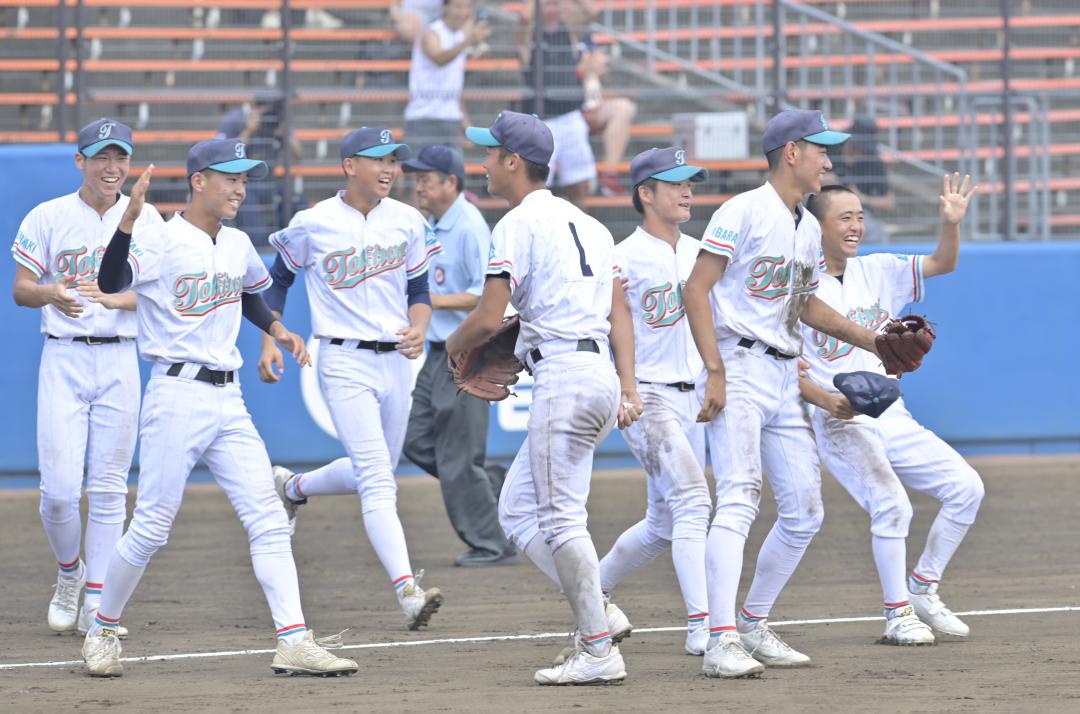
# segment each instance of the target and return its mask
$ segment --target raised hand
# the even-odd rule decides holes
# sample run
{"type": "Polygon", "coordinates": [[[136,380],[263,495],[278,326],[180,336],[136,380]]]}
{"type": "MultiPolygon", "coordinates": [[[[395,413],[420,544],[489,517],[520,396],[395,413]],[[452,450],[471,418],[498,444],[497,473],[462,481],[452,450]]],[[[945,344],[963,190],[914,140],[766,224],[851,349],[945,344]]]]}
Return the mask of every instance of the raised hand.
{"type": "Polygon", "coordinates": [[[977,184],[972,187],[970,175],[965,175],[961,181],[959,172],[951,174],[946,173],[943,178],[943,193],[939,197],[942,219],[946,224],[958,225],[965,217],[971,197],[980,189],[977,184]]]}

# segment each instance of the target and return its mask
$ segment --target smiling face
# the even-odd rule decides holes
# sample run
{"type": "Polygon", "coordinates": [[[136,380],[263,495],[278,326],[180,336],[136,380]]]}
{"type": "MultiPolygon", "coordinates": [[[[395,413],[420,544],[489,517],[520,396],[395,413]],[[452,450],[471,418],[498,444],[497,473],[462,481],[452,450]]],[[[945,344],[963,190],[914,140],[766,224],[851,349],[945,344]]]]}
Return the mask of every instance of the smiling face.
{"type": "Polygon", "coordinates": [[[514,155],[502,151],[501,147],[488,147],[482,165],[485,171],[488,192],[494,196],[505,197],[509,179],[509,171],[505,163],[514,160],[514,155]]]}
{"type": "Polygon", "coordinates": [[[121,148],[113,144],[102,149],[92,157],[87,157],[80,153],[76,155],[76,165],[83,174],[82,193],[89,204],[107,203],[113,201],[125,182],[130,168],[130,156],[121,148]]]}
{"type": "Polygon", "coordinates": [[[220,220],[234,219],[246,195],[247,173],[232,174],[207,169],[191,175],[192,201],[198,203],[200,209],[220,220]]]}
{"type": "Polygon", "coordinates": [[[690,220],[693,197],[693,186],[691,181],[687,180],[677,183],[656,181],[654,189],[645,184],[639,188],[642,204],[650,208],[660,220],[666,223],[680,224],[690,220]]]}
{"type": "Polygon", "coordinates": [[[822,247],[828,261],[835,262],[839,259],[848,259],[856,256],[864,231],[864,214],[860,199],[849,191],[830,191],[820,197],[827,201],[825,213],[819,220],[822,231],[822,247]]]}
{"type": "Polygon", "coordinates": [[[457,198],[456,179],[444,173],[436,171],[420,171],[415,174],[415,189],[418,207],[424,212],[439,215],[457,198]]]}
{"type": "Polygon", "coordinates": [[[366,202],[375,203],[388,196],[399,171],[397,158],[392,154],[382,157],[374,157],[354,156],[346,158],[343,162],[344,168],[350,188],[366,202]]]}
{"type": "Polygon", "coordinates": [[[795,156],[791,168],[794,176],[803,193],[818,193],[821,189],[823,176],[833,168],[828,152],[827,147],[804,141],[798,142],[789,142],[788,150],[794,144],[795,156]]]}

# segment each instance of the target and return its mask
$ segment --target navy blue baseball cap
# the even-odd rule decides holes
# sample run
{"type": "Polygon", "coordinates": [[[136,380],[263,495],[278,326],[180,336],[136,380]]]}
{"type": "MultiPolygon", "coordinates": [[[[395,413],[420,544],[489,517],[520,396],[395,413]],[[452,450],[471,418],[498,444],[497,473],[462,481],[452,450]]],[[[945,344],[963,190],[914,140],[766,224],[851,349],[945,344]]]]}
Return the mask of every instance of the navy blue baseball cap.
{"type": "Polygon", "coordinates": [[[471,127],[466,128],[466,135],[469,140],[478,145],[488,147],[502,147],[535,164],[548,166],[554,149],[553,138],[550,130],[544,122],[534,115],[520,113],[507,110],[500,112],[491,128],[471,127]]]}
{"type": "Polygon", "coordinates": [[[850,138],[850,134],[831,130],[823,113],[815,110],[800,110],[790,109],[778,113],[769,120],[763,136],[763,150],[765,154],[784,146],[790,141],[807,141],[811,143],[828,146],[841,144],[850,138]]]}
{"type": "Polygon", "coordinates": [[[855,411],[875,418],[879,416],[901,396],[898,381],[877,373],[865,371],[858,371],[838,374],[833,378],[833,385],[846,397],[855,411]]]}
{"type": "Polygon", "coordinates": [[[362,127],[353,131],[346,136],[342,142],[340,150],[340,156],[342,160],[349,157],[356,156],[375,158],[383,157],[393,153],[395,157],[400,160],[408,159],[411,154],[409,146],[401,143],[394,143],[391,128],[384,126],[377,127],[362,127]]]}
{"type": "Polygon", "coordinates": [[[708,178],[708,171],[702,167],[686,164],[686,151],[680,146],[664,148],[654,147],[640,153],[633,158],[630,168],[632,182],[635,187],[650,178],[672,183],[679,183],[686,180],[701,182],[708,178]]]}
{"type": "Polygon", "coordinates": [[[463,187],[465,179],[465,166],[463,157],[458,151],[449,146],[436,144],[427,146],[421,149],[417,157],[402,163],[403,172],[439,171],[448,175],[456,176],[459,180],[459,187],[463,187]]]}
{"type": "Polygon", "coordinates": [[[80,153],[87,157],[92,157],[106,147],[112,145],[121,148],[129,155],[133,154],[133,146],[132,131],[130,127],[118,121],[106,118],[100,118],[83,127],[78,134],[78,148],[80,153]]]}
{"type": "Polygon", "coordinates": [[[187,173],[189,177],[194,173],[208,169],[231,174],[248,173],[251,178],[263,178],[268,174],[269,168],[265,162],[247,157],[245,143],[236,139],[213,139],[197,143],[189,151],[187,159],[187,173]]]}

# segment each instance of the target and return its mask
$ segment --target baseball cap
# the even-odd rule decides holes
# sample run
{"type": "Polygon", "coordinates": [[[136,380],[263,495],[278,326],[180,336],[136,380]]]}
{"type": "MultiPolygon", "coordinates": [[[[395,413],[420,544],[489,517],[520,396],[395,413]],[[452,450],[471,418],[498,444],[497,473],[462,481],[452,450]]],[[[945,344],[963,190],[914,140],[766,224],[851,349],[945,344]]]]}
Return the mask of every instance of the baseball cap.
{"type": "Polygon", "coordinates": [[[78,148],[80,153],[87,157],[91,157],[95,155],[107,146],[114,145],[119,147],[126,151],[129,155],[133,154],[133,146],[132,131],[130,127],[118,121],[106,118],[100,118],[83,127],[78,134],[78,148]]]}
{"type": "Polygon", "coordinates": [[[402,163],[403,171],[407,173],[421,171],[439,171],[449,175],[456,176],[459,180],[459,186],[464,186],[465,176],[465,169],[463,157],[460,153],[451,147],[439,144],[426,146],[421,149],[417,157],[402,163]]]}
{"type": "Polygon", "coordinates": [[[466,128],[466,135],[469,140],[478,145],[488,147],[503,147],[512,152],[535,164],[548,165],[554,150],[552,133],[545,123],[536,116],[507,110],[500,112],[491,128],[471,127],[466,128]]]}
{"type": "Polygon", "coordinates": [[[349,133],[342,142],[340,152],[341,159],[356,156],[379,158],[393,153],[396,158],[400,160],[408,159],[411,153],[408,145],[400,143],[394,143],[391,128],[384,126],[376,127],[362,127],[349,133]]]}
{"type": "Polygon", "coordinates": [[[833,379],[833,384],[848,400],[855,411],[875,418],[879,416],[901,396],[898,381],[877,373],[865,371],[836,374],[833,379]]]}
{"type": "Polygon", "coordinates": [[[708,172],[705,168],[686,164],[685,150],[678,146],[663,148],[651,148],[636,155],[631,162],[630,168],[632,182],[635,187],[650,178],[673,183],[679,183],[686,180],[701,182],[708,178],[708,172]]]}
{"type": "Polygon", "coordinates": [[[784,146],[790,141],[804,140],[816,144],[829,146],[841,144],[850,138],[850,134],[830,130],[827,121],[822,112],[814,110],[801,110],[789,109],[774,115],[768,122],[763,137],[763,150],[765,154],[784,146]]]}
{"type": "Polygon", "coordinates": [[[269,169],[265,162],[247,157],[245,143],[236,139],[213,139],[197,143],[189,151],[187,159],[187,176],[208,169],[231,174],[248,173],[250,177],[257,179],[268,175],[269,169]]]}

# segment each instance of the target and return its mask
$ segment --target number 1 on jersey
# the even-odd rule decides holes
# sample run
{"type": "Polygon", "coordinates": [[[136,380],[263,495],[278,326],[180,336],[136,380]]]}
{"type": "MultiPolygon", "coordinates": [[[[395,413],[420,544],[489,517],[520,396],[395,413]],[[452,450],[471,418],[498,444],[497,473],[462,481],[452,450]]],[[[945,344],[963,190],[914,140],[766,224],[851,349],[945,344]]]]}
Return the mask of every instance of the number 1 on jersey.
{"type": "Polygon", "coordinates": [[[584,277],[591,277],[594,275],[592,270],[587,262],[584,250],[577,233],[575,224],[573,222],[569,222],[568,224],[579,254],[581,272],[584,277]]]}

